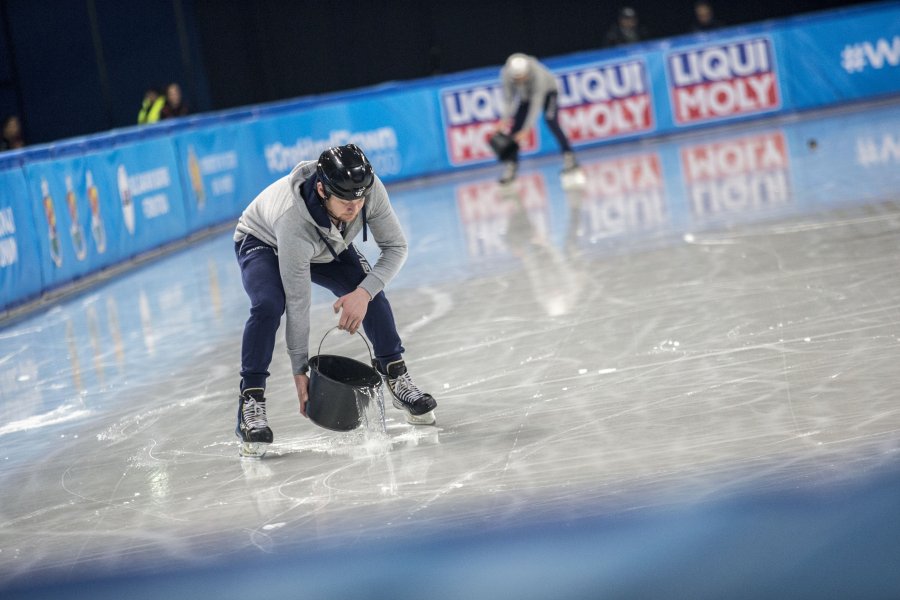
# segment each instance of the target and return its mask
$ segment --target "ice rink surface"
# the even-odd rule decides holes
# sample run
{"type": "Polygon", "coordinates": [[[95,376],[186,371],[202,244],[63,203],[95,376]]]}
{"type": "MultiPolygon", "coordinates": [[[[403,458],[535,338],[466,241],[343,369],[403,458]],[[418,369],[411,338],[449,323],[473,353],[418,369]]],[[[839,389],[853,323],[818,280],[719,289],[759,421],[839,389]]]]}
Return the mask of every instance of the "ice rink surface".
{"type": "MultiPolygon", "coordinates": [[[[0,328],[0,594],[5,598],[111,598],[366,597],[370,598],[831,597],[900,597],[900,166],[900,105],[888,103],[579,152],[586,182],[561,181],[558,156],[525,161],[516,186],[500,189],[496,164],[450,176],[387,186],[410,241],[410,260],[389,289],[413,378],[438,399],[437,427],[411,427],[389,405],[385,431],[329,432],[300,416],[281,335],[266,396],[275,442],[263,460],[241,460],[234,431],[241,333],[248,309],[227,229],[0,328]]],[[[336,321],[326,291],[314,296],[312,348],[336,321]]],[[[327,352],[367,360],[360,339],[343,333],[327,337],[327,352]]]]}

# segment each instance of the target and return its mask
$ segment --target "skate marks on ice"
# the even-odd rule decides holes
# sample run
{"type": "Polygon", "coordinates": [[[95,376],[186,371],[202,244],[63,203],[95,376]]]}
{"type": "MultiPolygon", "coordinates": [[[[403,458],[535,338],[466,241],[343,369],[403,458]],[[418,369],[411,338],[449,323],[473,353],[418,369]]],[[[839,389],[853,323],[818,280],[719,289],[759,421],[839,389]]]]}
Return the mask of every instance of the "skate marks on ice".
{"type": "Polygon", "coordinates": [[[433,427],[429,432],[412,431],[409,426],[388,421],[388,433],[364,430],[342,433],[328,433],[287,437],[274,444],[262,459],[240,461],[244,488],[239,495],[253,500],[253,510],[245,519],[245,541],[234,540],[239,544],[252,546],[264,552],[278,552],[297,547],[314,539],[322,547],[364,535],[369,531],[390,528],[390,522],[378,523],[377,518],[383,512],[395,517],[397,508],[390,508],[402,495],[400,491],[407,481],[397,470],[402,467],[394,457],[400,447],[438,442],[439,430],[433,427]]]}
{"type": "Polygon", "coordinates": [[[239,460],[230,417],[217,432],[196,432],[196,422],[217,421],[223,398],[210,397],[144,414],[127,416],[96,435],[83,434],[40,462],[4,475],[7,483],[17,476],[22,482],[14,488],[6,484],[0,532],[0,559],[3,583],[43,571],[59,578],[92,571],[149,570],[175,564],[187,566],[225,559],[249,548],[269,552],[303,543],[333,516],[334,525],[325,527],[321,537],[353,535],[342,527],[356,519],[373,498],[400,498],[405,479],[393,471],[405,468],[391,456],[399,446],[437,443],[438,427],[422,432],[388,421],[390,435],[372,436],[319,434],[296,414],[297,434],[284,427],[270,455],[260,460],[239,460]],[[167,432],[166,422],[194,422],[193,431],[167,432]]]}
{"type": "MultiPolygon", "coordinates": [[[[83,401],[100,415],[69,429],[52,428],[56,443],[27,462],[12,457],[1,466],[4,492],[0,530],[0,571],[9,579],[49,570],[73,573],[86,569],[145,568],[236,558],[246,551],[275,553],[310,544],[324,547],[397,535],[439,533],[464,525],[490,529],[533,519],[599,515],[737,494],[746,489],[839,481],[896,459],[900,416],[890,397],[897,387],[898,336],[892,329],[900,297],[894,270],[897,209],[884,205],[876,215],[851,211],[820,218],[693,234],[691,241],[573,260],[565,279],[573,284],[561,293],[535,285],[557,262],[536,263],[444,285],[400,289],[391,293],[402,331],[417,327],[406,343],[414,378],[438,399],[438,427],[416,428],[403,424],[400,412],[387,407],[385,439],[325,433],[298,415],[293,381],[282,375],[272,377],[269,412],[276,439],[265,459],[240,461],[233,432],[236,403],[234,369],[215,354],[199,354],[199,364],[164,364],[168,396],[152,383],[128,384],[128,402],[119,394],[126,381],[107,372],[106,386],[88,390],[83,401]]],[[[155,347],[162,352],[182,339],[178,322],[155,321],[155,347]]],[[[286,357],[278,352],[271,372],[289,373],[286,357]]]]}
{"type": "MultiPolygon", "coordinates": [[[[755,473],[761,479],[824,478],[847,476],[852,468],[874,468],[896,456],[899,413],[890,399],[897,380],[891,365],[898,357],[897,334],[889,330],[898,306],[898,288],[893,273],[898,251],[890,241],[897,228],[896,207],[886,205],[879,216],[838,215],[833,223],[811,221],[710,235],[698,234],[693,243],[622,257],[616,261],[594,260],[584,268],[584,289],[573,315],[548,318],[515,277],[473,284],[472,297],[503,297],[501,306],[486,305],[475,320],[491,324],[488,334],[452,336],[444,342],[467,364],[452,375],[461,384],[444,397],[444,405],[466,404],[472,408],[467,426],[490,421],[498,438],[512,441],[498,478],[506,486],[515,485],[516,468],[523,478],[572,484],[585,481],[595,494],[607,485],[611,492],[645,480],[683,488],[688,495],[705,496],[744,482],[755,473]],[[543,424],[556,431],[539,435],[543,424]],[[529,433],[538,439],[523,444],[529,433]]],[[[437,350],[438,361],[449,356],[437,350]]]]}
{"type": "MultiPolygon", "coordinates": [[[[886,332],[897,306],[898,290],[891,276],[896,254],[886,234],[894,229],[896,210],[887,206],[879,219],[840,214],[831,226],[826,221],[762,226],[720,234],[697,234],[691,243],[607,259],[601,256],[578,268],[579,294],[570,313],[550,313],[518,272],[465,282],[445,291],[454,298],[450,311],[419,331],[415,344],[415,373],[430,389],[439,391],[440,445],[417,451],[416,459],[432,460],[427,481],[406,481],[404,511],[422,526],[433,527],[461,518],[500,523],[537,514],[635,509],[640,506],[690,501],[754,489],[839,480],[880,466],[897,455],[898,411],[890,400],[898,339],[886,332]]],[[[352,491],[360,481],[391,481],[389,464],[328,472],[329,490],[352,491]]],[[[421,301],[413,294],[393,294],[401,315],[421,301]]],[[[391,507],[380,520],[373,518],[364,529],[372,534],[391,521],[391,507]]],[[[377,489],[405,489],[390,482],[377,489]]]]}

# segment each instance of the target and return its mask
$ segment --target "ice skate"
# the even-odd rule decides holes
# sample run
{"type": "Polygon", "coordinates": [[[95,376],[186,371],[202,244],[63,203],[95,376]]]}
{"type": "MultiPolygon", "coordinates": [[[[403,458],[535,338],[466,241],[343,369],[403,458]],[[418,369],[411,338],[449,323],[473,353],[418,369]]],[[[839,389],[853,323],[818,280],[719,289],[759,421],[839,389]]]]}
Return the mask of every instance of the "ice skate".
{"type": "Polygon", "coordinates": [[[267,424],[264,390],[260,388],[251,388],[243,391],[239,398],[239,403],[235,433],[241,440],[240,454],[242,457],[259,458],[265,454],[273,439],[273,433],[267,424]]]}
{"type": "Polygon", "coordinates": [[[586,176],[584,172],[580,167],[573,152],[565,152],[563,155],[563,168],[560,174],[563,189],[566,190],[578,189],[582,187],[586,184],[586,176]]]}
{"type": "Polygon", "coordinates": [[[515,161],[504,161],[504,170],[499,182],[502,185],[506,185],[512,183],[515,179],[517,175],[518,167],[518,163],[515,161]]]}
{"type": "Polygon", "coordinates": [[[387,379],[387,386],[393,398],[392,402],[393,406],[405,412],[407,423],[415,425],[433,425],[436,421],[434,413],[437,404],[432,395],[422,392],[413,382],[402,359],[388,364],[385,371],[378,367],[379,372],[387,379]]]}

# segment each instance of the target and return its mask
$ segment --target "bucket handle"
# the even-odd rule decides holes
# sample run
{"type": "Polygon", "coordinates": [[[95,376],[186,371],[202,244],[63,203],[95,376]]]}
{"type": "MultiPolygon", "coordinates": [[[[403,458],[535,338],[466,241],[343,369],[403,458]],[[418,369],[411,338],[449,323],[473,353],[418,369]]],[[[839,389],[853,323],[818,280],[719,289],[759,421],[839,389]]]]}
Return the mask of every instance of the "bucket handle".
{"type": "MultiPolygon", "coordinates": [[[[365,344],[367,348],[370,359],[370,363],[374,365],[375,363],[371,348],[368,342],[362,334],[358,331],[355,333],[362,339],[365,344]]],[[[318,350],[318,354],[321,355],[321,348],[324,341],[327,336],[332,332],[341,328],[338,326],[334,326],[326,332],[320,342],[318,350]]]]}

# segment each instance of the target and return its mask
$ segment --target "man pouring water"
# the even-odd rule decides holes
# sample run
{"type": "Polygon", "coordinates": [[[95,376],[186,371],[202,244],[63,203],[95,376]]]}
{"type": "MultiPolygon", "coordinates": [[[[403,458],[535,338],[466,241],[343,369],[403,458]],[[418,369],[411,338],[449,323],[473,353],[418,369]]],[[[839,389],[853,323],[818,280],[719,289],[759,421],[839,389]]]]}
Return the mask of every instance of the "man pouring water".
{"type": "Polygon", "coordinates": [[[234,234],[235,250],[240,267],[243,286],[251,301],[250,316],[245,325],[242,343],[240,392],[236,433],[243,442],[242,453],[254,455],[274,439],[267,422],[265,390],[277,332],[282,314],[286,315],[286,341],[302,415],[306,413],[309,391],[309,349],[311,289],[313,282],[328,289],[338,297],[332,308],[339,317],[339,327],[354,334],[361,326],[373,345],[376,369],[385,378],[395,407],[405,412],[407,421],[416,425],[434,425],[436,401],[413,383],[402,356],[404,350],[395,323],[393,311],[383,289],[397,274],[407,258],[408,245],[384,186],[362,150],[353,143],[324,150],[317,161],[302,161],[288,174],[265,188],[242,213],[234,234]],[[364,242],[371,233],[381,252],[373,267],[352,243],[361,231],[364,242]]]}

